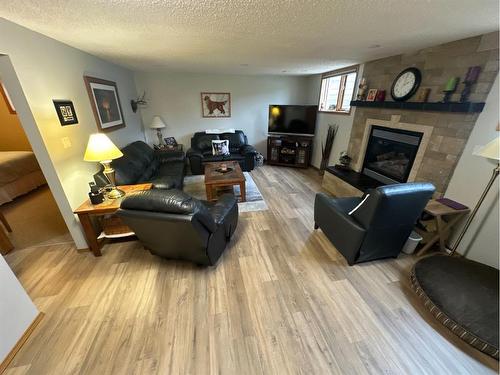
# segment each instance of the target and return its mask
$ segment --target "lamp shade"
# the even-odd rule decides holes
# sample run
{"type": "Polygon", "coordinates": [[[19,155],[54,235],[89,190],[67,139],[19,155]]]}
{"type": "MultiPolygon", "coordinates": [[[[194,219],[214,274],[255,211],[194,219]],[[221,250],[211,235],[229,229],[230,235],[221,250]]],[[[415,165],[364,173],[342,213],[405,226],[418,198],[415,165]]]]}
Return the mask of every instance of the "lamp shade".
{"type": "Polygon", "coordinates": [[[165,128],[166,126],[166,125],[163,121],[159,116],[154,116],[152,122],[150,126],[150,128],[154,129],[158,129],[165,128]]]}
{"type": "Polygon", "coordinates": [[[500,160],[500,136],[494,139],[474,153],[474,155],[496,160],[500,160]]]}
{"type": "Polygon", "coordinates": [[[96,133],[90,135],[84,157],[84,161],[97,162],[106,161],[115,159],[119,158],[124,155],[115,145],[105,134],[100,133],[96,133]]]}

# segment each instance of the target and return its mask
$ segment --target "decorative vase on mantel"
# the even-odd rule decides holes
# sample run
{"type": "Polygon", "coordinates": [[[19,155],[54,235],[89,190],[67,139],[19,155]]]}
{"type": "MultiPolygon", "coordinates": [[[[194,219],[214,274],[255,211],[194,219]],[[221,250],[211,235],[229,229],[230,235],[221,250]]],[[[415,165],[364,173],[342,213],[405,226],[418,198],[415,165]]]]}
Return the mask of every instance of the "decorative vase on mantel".
{"type": "Polygon", "coordinates": [[[459,81],[459,77],[451,77],[447,82],[443,91],[444,95],[442,101],[442,103],[449,103],[452,95],[455,91],[459,81]]]}
{"type": "Polygon", "coordinates": [[[472,87],[477,81],[481,70],[481,66],[471,66],[473,67],[469,67],[468,72],[467,70],[466,76],[463,82],[464,86],[464,88],[461,94],[460,101],[460,102],[465,103],[469,101],[469,96],[471,92],[472,87]]]}

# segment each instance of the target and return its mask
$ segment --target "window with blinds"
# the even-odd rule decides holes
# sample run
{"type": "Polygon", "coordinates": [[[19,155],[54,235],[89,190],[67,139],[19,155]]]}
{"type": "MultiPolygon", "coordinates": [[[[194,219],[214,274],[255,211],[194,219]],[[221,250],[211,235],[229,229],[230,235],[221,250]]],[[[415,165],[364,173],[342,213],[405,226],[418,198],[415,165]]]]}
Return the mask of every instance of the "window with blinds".
{"type": "Polygon", "coordinates": [[[322,77],[319,104],[319,111],[335,113],[343,113],[345,114],[350,112],[350,102],[353,98],[357,75],[357,68],[353,68],[346,70],[336,71],[325,73],[322,77]]]}

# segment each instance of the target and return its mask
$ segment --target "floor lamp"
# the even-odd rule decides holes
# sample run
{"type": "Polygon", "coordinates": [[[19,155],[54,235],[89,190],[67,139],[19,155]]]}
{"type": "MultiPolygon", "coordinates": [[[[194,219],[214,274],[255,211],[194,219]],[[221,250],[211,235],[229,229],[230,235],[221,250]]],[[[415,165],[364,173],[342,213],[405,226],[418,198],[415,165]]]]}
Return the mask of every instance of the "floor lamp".
{"type": "Polygon", "coordinates": [[[456,251],[460,243],[474,218],[479,208],[483,202],[495,180],[499,174],[500,170],[500,136],[499,136],[493,140],[480,149],[479,151],[474,153],[475,155],[494,160],[496,160],[496,166],[493,170],[493,173],[480,198],[467,220],[456,241],[451,250],[450,255],[453,255],[456,251]]]}

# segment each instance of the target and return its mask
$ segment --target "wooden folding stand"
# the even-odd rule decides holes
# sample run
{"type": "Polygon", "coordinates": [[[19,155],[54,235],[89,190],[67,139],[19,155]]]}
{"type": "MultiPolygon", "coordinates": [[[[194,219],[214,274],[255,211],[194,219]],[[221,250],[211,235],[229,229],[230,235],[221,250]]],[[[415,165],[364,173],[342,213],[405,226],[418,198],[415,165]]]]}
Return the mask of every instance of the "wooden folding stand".
{"type": "Polygon", "coordinates": [[[435,243],[439,241],[439,247],[442,252],[446,252],[445,242],[449,235],[451,229],[465,215],[470,212],[470,209],[455,209],[447,206],[435,200],[430,200],[423,211],[432,216],[436,223],[436,231],[430,233],[417,228],[415,230],[427,240],[426,244],[418,251],[417,256],[420,256],[426,253],[435,243]]]}

